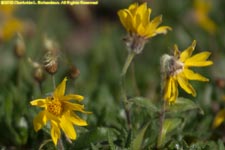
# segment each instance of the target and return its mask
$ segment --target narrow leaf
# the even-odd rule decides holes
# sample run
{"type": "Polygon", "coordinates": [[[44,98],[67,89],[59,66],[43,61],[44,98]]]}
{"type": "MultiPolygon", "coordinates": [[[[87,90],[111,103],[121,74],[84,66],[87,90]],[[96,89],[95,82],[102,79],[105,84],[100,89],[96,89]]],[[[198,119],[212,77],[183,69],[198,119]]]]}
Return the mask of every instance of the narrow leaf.
{"type": "Polygon", "coordinates": [[[181,119],[177,118],[172,118],[170,119],[166,119],[164,120],[162,129],[161,134],[159,137],[158,142],[158,147],[162,147],[165,142],[166,142],[166,138],[167,134],[179,126],[181,122],[181,119]]]}
{"type": "Polygon", "coordinates": [[[146,132],[146,130],[148,127],[150,123],[149,121],[140,131],[136,137],[132,142],[132,150],[140,150],[142,145],[143,140],[145,132],[146,132]]]}
{"type": "Polygon", "coordinates": [[[199,110],[201,114],[204,114],[203,110],[195,103],[191,100],[186,98],[179,97],[179,99],[178,97],[174,104],[168,105],[167,104],[166,111],[171,112],[177,113],[186,111],[190,110],[199,109],[199,110]]]}

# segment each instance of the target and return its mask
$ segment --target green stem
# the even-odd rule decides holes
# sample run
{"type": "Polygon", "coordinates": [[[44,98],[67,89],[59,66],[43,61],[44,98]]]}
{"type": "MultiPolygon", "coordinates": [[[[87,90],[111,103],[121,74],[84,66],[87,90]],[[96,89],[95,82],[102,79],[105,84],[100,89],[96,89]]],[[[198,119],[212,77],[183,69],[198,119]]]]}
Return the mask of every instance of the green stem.
{"type": "Polygon", "coordinates": [[[130,114],[128,101],[127,98],[125,87],[125,76],[130,65],[135,55],[135,54],[136,53],[132,52],[130,53],[129,53],[126,60],[122,70],[121,77],[121,92],[122,98],[124,105],[124,107],[126,115],[127,123],[129,131],[131,128],[130,114]]]}
{"type": "Polygon", "coordinates": [[[56,88],[55,77],[53,74],[52,77],[53,89],[55,89],[56,88]]]}
{"type": "Polygon", "coordinates": [[[125,63],[122,70],[121,76],[125,76],[126,73],[128,68],[130,65],[130,64],[132,61],[135,55],[135,53],[134,52],[130,52],[128,55],[125,63]]]}

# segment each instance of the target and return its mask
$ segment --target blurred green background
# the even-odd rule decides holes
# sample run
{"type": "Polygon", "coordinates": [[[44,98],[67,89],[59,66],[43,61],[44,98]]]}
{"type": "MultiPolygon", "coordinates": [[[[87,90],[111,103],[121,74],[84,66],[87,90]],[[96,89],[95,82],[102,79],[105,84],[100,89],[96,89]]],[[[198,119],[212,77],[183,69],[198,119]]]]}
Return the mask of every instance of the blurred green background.
{"type": "MultiPolygon", "coordinates": [[[[131,134],[127,129],[125,115],[120,93],[120,74],[127,55],[127,51],[122,40],[126,33],[119,20],[116,12],[120,9],[126,8],[135,1],[128,0],[120,1],[99,1],[99,5],[55,6],[13,6],[13,8],[3,8],[11,6],[0,6],[0,70],[1,74],[0,83],[0,149],[37,149],[46,140],[50,139],[47,128],[36,133],[33,128],[32,120],[41,109],[30,106],[29,102],[34,99],[45,97],[53,91],[51,76],[43,70],[44,78],[40,83],[34,78],[35,68],[28,58],[42,65],[44,57],[44,37],[47,37],[57,43],[60,51],[59,58],[59,68],[55,75],[56,83],[59,84],[65,76],[71,75],[71,67],[74,76],[67,81],[67,93],[75,93],[85,96],[85,109],[94,113],[90,115],[82,115],[82,118],[86,119],[89,125],[85,127],[75,127],[78,134],[77,140],[70,144],[64,139],[66,149],[129,149],[130,145],[142,128],[149,122],[151,122],[144,136],[142,149],[154,149],[158,131],[158,115],[150,108],[136,104],[130,106],[133,130],[131,134]],[[17,38],[17,30],[21,33],[26,47],[25,55],[19,58],[15,53],[15,46],[17,38]],[[16,23],[12,23],[11,19],[17,19],[16,23]]],[[[164,35],[159,35],[149,40],[141,54],[136,56],[128,71],[126,78],[126,84],[127,96],[131,98],[138,96],[143,97],[158,107],[160,99],[160,57],[166,53],[171,53],[174,44],[177,44],[180,50],[184,50],[196,39],[197,45],[195,52],[208,51],[212,52],[211,58],[214,62],[214,66],[194,69],[210,79],[209,83],[191,82],[197,92],[197,97],[193,97],[180,90],[180,96],[189,98],[199,105],[204,112],[204,115],[197,110],[176,114],[182,119],[182,125],[171,134],[166,143],[167,149],[224,149],[225,135],[225,123],[216,129],[212,129],[212,122],[217,112],[225,107],[225,103],[223,99],[225,84],[225,10],[225,1],[221,0],[213,1],[203,1],[202,8],[205,2],[208,6],[204,14],[216,25],[213,31],[204,27],[210,25],[202,23],[197,13],[201,8],[195,6],[196,1],[190,0],[148,0],[148,7],[152,8],[151,18],[163,14],[163,25],[171,26],[173,30],[164,35]]],[[[44,145],[44,149],[56,149],[52,143],[44,145]]]]}

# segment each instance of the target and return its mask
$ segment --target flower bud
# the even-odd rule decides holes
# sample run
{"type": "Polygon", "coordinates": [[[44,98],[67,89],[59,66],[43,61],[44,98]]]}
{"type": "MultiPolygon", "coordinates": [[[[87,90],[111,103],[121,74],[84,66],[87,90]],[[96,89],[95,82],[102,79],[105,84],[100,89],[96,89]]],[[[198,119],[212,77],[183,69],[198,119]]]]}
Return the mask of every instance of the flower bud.
{"type": "Polygon", "coordinates": [[[71,79],[76,79],[80,74],[80,70],[74,65],[73,65],[69,68],[68,75],[71,79]]]}
{"type": "Polygon", "coordinates": [[[56,73],[58,69],[58,53],[59,51],[56,43],[50,39],[49,39],[45,37],[44,40],[44,45],[47,52],[46,53],[44,57],[44,67],[47,72],[52,75],[56,73]]]}
{"type": "Polygon", "coordinates": [[[37,67],[39,68],[35,68],[33,76],[36,81],[40,83],[45,79],[43,69],[42,67],[37,67]]]}
{"type": "Polygon", "coordinates": [[[26,50],[25,44],[23,38],[21,34],[18,34],[15,45],[14,49],[15,53],[15,55],[19,58],[23,57],[25,54],[25,48],[26,50]]]}

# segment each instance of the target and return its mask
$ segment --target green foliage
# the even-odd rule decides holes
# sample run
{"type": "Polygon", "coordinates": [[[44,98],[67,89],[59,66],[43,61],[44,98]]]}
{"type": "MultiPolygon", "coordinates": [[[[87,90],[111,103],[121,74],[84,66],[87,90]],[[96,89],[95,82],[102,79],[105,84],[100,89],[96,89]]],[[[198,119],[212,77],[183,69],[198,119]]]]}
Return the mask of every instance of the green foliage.
{"type": "Polygon", "coordinates": [[[176,101],[174,101],[176,102],[170,105],[167,105],[166,110],[167,111],[170,113],[179,113],[191,110],[198,109],[202,115],[203,114],[204,114],[203,110],[194,102],[191,100],[186,98],[178,97],[176,101]]]}
{"type": "MultiPolygon", "coordinates": [[[[162,25],[169,25],[174,29],[166,35],[159,35],[149,40],[142,53],[134,58],[126,73],[125,80],[125,90],[127,97],[128,112],[125,111],[120,89],[121,71],[127,55],[123,38],[127,33],[122,27],[116,14],[119,9],[127,7],[133,0],[119,2],[105,1],[96,6],[86,7],[43,6],[39,7],[29,6],[19,6],[13,16],[18,18],[29,27],[35,29],[22,33],[26,47],[26,55],[21,58],[14,56],[15,36],[8,41],[1,41],[0,48],[0,70],[1,74],[0,83],[0,149],[37,149],[51,137],[49,133],[49,124],[42,130],[35,132],[33,126],[33,119],[41,110],[30,106],[30,100],[45,97],[53,92],[52,77],[44,71],[44,80],[40,82],[34,79],[34,68],[28,60],[30,57],[33,61],[43,64],[43,57],[45,52],[43,44],[43,36],[47,35],[56,41],[59,46],[59,68],[55,76],[57,85],[65,76],[68,76],[70,66],[75,65],[81,74],[75,78],[69,79],[67,93],[76,93],[86,97],[82,102],[87,110],[93,113],[89,115],[79,115],[87,121],[88,127],[75,127],[77,134],[77,139],[69,143],[66,139],[64,134],[62,134],[63,143],[66,149],[70,150],[77,149],[125,150],[132,149],[156,149],[158,139],[162,149],[169,150],[173,149],[178,150],[184,149],[195,150],[224,150],[224,122],[218,129],[212,129],[212,122],[217,112],[225,106],[221,98],[224,94],[225,73],[224,69],[225,47],[225,21],[224,12],[225,4],[224,0],[212,1],[212,9],[208,15],[218,26],[217,32],[213,34],[209,33],[196,23],[193,17],[193,1],[167,0],[148,1],[148,6],[152,8],[152,17],[160,14],[164,15],[162,25]],[[195,52],[207,50],[213,53],[211,58],[215,64],[209,69],[196,69],[203,75],[210,79],[210,82],[202,83],[190,82],[197,91],[197,96],[193,97],[179,90],[179,97],[173,105],[166,105],[161,137],[159,139],[160,127],[160,118],[162,114],[162,102],[160,89],[161,83],[159,58],[165,53],[169,53],[175,43],[179,44],[182,50],[195,39],[198,43],[195,52]],[[131,127],[127,124],[130,120],[131,127]]],[[[43,149],[58,149],[49,140],[43,149]]]]}

